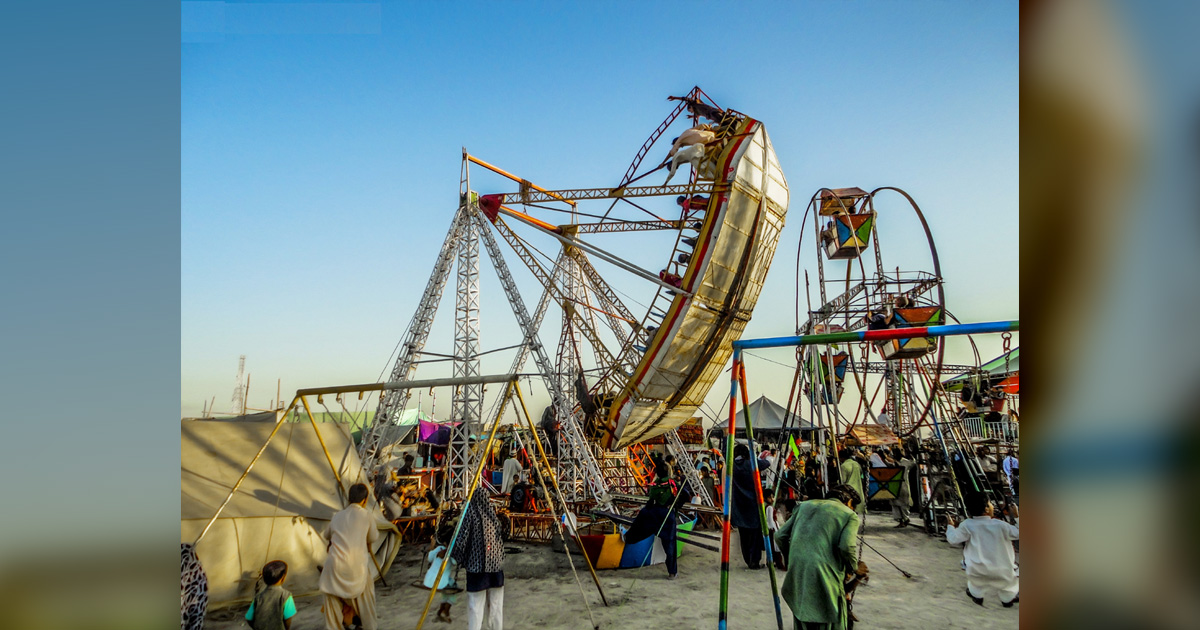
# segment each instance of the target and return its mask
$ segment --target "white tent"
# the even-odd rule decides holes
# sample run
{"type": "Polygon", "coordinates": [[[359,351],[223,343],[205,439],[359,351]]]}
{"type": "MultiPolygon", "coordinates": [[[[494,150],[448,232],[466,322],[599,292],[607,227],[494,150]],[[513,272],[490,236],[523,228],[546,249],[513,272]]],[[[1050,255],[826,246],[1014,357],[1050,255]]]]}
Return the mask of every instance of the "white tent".
{"type": "MultiPolygon", "coordinates": [[[[195,549],[208,578],[210,605],[219,606],[252,599],[261,567],[270,560],[283,560],[289,564],[287,588],[297,595],[316,593],[319,568],[326,558],[326,545],[321,535],[333,514],[346,505],[345,493],[352,484],[366,481],[347,426],[335,423],[300,423],[284,422],[237,491],[195,549]],[[339,487],[329,460],[337,470],[343,487],[339,487]]],[[[274,422],[226,422],[184,419],[181,423],[181,543],[195,541],[276,426],[274,422]]],[[[384,535],[374,552],[385,574],[399,546],[394,535],[384,535]]],[[[392,525],[379,516],[379,530],[393,531],[392,525]]],[[[367,507],[378,513],[372,497],[367,507]]]]}
{"type": "MultiPolygon", "coordinates": [[[[751,403],[748,408],[755,432],[780,432],[786,429],[790,431],[812,431],[816,428],[812,423],[786,410],[783,406],[764,396],[751,403]]],[[[742,408],[739,408],[735,427],[739,435],[744,435],[746,426],[742,408]]],[[[712,431],[724,431],[728,424],[728,418],[714,425],[712,431]]]]}

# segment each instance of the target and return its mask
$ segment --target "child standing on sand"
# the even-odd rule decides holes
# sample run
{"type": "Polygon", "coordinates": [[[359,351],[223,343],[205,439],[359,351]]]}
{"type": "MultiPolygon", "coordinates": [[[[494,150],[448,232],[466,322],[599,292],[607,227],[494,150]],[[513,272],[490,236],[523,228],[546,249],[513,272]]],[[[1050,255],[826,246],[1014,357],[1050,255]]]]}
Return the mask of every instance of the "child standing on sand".
{"type": "Polygon", "coordinates": [[[267,586],[256,595],[245,617],[253,630],[290,630],[291,620],[297,612],[292,594],[281,586],[287,574],[287,563],[277,560],[266,563],[262,570],[262,579],[267,586]]]}

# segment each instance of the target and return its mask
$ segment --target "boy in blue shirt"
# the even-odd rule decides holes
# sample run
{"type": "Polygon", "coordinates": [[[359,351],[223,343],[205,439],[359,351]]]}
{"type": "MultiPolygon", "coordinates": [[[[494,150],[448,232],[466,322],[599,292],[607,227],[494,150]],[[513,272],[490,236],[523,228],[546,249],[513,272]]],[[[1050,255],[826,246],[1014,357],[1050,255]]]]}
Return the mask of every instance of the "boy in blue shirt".
{"type": "Polygon", "coordinates": [[[253,630],[290,630],[291,620],[297,612],[292,594],[283,588],[282,584],[287,575],[287,563],[277,560],[266,563],[262,570],[262,579],[267,586],[256,595],[246,615],[246,619],[253,630]]]}

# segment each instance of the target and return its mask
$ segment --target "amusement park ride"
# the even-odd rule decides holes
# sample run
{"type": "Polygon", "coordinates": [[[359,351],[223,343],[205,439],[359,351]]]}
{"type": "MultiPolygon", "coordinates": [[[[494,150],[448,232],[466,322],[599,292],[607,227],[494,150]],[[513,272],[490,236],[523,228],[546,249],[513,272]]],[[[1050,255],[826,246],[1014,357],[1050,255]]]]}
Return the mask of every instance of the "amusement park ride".
{"type": "MultiPolygon", "coordinates": [[[[743,340],[776,250],[789,204],[788,185],[762,121],[718,105],[698,88],[669,99],[676,106],[649,136],[616,186],[552,190],[536,185],[463,151],[457,208],[386,382],[302,389],[277,417],[271,433],[195,538],[183,544],[185,561],[218,520],[292,411],[306,415],[340,493],[348,488],[318,426],[308,399],[378,392],[379,406],[358,447],[363,470],[372,476],[388,469],[411,426],[402,424],[414,390],[453,386],[448,444],[435,487],[421,486],[436,514],[399,516],[441,525],[480,485],[509,403],[523,423],[506,431],[528,457],[549,514],[505,513],[526,539],[543,540],[574,538],[605,604],[603,588],[593,569],[653,564],[655,538],[627,543],[619,533],[594,533],[630,521],[653,465],[646,441],[661,440],[700,503],[678,507],[693,519],[678,526],[678,542],[709,549],[713,535],[694,531],[700,516],[723,518],[720,628],[727,612],[731,477],[724,475],[723,509],[709,496],[678,430],[695,416],[732,357],[725,459],[733,458],[735,435],[742,429],[753,447],[753,420],[746,387],[745,351],[757,348],[794,347],[797,353],[786,423],[806,418],[817,429],[806,447],[816,454],[827,487],[840,475],[831,452],[840,445],[903,445],[916,456],[919,487],[913,494],[928,532],[940,534],[949,516],[962,513],[964,493],[985,491],[999,506],[1012,497],[976,456],[979,444],[1014,449],[1018,349],[1009,346],[1018,322],[950,323],[936,246],[917,201],[899,188],[819,188],[802,217],[797,269],[807,241],[813,244],[817,279],[815,297],[806,280],[806,317],[797,309],[794,337],[743,340]],[[518,344],[488,351],[481,348],[481,243],[521,334],[518,344]],[[885,263],[880,229],[914,222],[923,229],[929,259],[906,271],[885,263]],[[451,272],[455,272],[454,354],[438,354],[426,348],[451,272]],[[945,365],[944,336],[966,334],[978,367],[945,365]],[[538,427],[526,404],[519,380],[538,379],[551,401],[538,427]],[[532,310],[520,292],[502,244],[532,276],[542,292],[532,310]],[[983,366],[970,334],[1003,334],[1004,355],[983,366]],[[510,368],[502,374],[483,374],[482,356],[515,348],[510,368]],[[506,181],[501,192],[478,192],[471,183],[479,168],[506,181]],[[541,339],[552,308],[560,322],[553,358],[541,339]],[[417,377],[422,364],[452,361],[452,377],[417,377]],[[484,386],[505,386],[486,414],[484,386]],[[637,233],[658,244],[628,253],[637,233]],[[644,179],[669,168],[663,185],[645,185],[644,179]],[[685,162],[691,165],[686,182],[671,184],[685,162]],[[608,234],[621,234],[623,242],[600,246],[608,234]],[[668,130],[685,126],[675,140],[664,142],[668,130]],[[546,221],[551,212],[568,218],[563,224],[546,221]],[[653,151],[667,160],[643,164],[653,151]]],[[[872,468],[867,499],[889,499],[901,482],[872,468]]],[[[783,627],[773,564],[767,561],[778,626],[783,627]]],[[[447,549],[433,584],[439,584],[451,555],[447,549]]],[[[768,536],[766,514],[760,509],[761,533],[768,536]]],[[[419,629],[436,594],[430,590],[419,629]]],[[[375,567],[382,578],[390,556],[375,567]]]]}
{"type": "MultiPolygon", "coordinates": [[[[368,472],[386,463],[390,447],[405,430],[399,426],[419,367],[429,355],[453,362],[454,391],[442,499],[465,500],[484,452],[475,436],[486,434],[480,340],[481,241],[522,335],[510,370],[490,383],[532,374],[547,389],[551,431],[534,433],[554,442],[553,471],[567,508],[614,510],[614,494],[639,493],[627,470],[647,468],[646,440],[662,436],[704,506],[714,506],[675,429],[693,417],[724,369],[753,312],[775,252],[789,204],[788,186],[763,123],[749,116],[717,105],[699,88],[670,99],[676,106],[643,144],[616,186],[552,190],[537,185],[463,151],[458,205],[420,301],[402,341],[372,426],[364,433],[359,454],[368,472]],[[665,262],[647,266],[599,245],[605,234],[657,232],[665,262]],[[455,271],[454,355],[435,355],[424,350],[451,271],[455,271]],[[500,242],[537,281],[542,293],[532,310],[520,292],[500,242]],[[472,188],[472,171],[479,168],[512,182],[512,191],[482,193],[472,188]],[[554,357],[542,342],[544,319],[552,307],[562,315],[554,357]],[[597,267],[634,279],[643,295],[631,296],[597,267]],[[687,181],[671,184],[682,158],[692,163],[687,181]],[[688,126],[673,143],[660,142],[678,121],[688,126]],[[645,179],[670,168],[664,185],[645,185],[645,179]],[[651,154],[665,155],[670,147],[673,160],[643,164],[651,154]],[[568,218],[563,224],[545,220],[551,212],[568,218]]],[[[803,240],[815,242],[818,302],[796,326],[797,335],[946,324],[948,318],[936,248],[926,220],[913,198],[896,187],[871,190],[821,188],[810,200],[803,220],[803,240]],[[899,197],[925,232],[930,256],[929,269],[907,272],[885,265],[880,240],[879,220],[894,221],[890,203],[899,197]]],[[[947,490],[957,461],[977,487],[988,482],[940,380],[945,372],[971,369],[944,365],[941,338],[920,337],[798,348],[796,377],[788,410],[811,419],[830,434],[862,440],[864,424],[875,425],[877,407],[893,418],[882,443],[908,439],[934,440],[943,459],[922,462],[928,516],[961,506],[961,496],[947,490]],[[850,381],[858,398],[854,415],[845,414],[842,400],[850,381]]]]}

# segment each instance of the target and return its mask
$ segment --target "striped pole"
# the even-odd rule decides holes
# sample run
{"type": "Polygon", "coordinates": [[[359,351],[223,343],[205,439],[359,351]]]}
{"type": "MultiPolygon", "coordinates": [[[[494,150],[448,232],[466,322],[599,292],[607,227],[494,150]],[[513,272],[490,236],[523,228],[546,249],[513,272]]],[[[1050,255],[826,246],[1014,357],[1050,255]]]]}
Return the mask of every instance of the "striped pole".
{"type": "Polygon", "coordinates": [[[736,411],[739,355],[735,353],[733,368],[731,376],[728,429],[726,443],[725,463],[722,482],[723,498],[721,553],[721,587],[719,603],[718,630],[726,630],[727,626],[731,528],[730,518],[731,510],[731,469],[733,460],[734,436],[736,421],[736,411]]]}
{"type": "Polygon", "coordinates": [[[1019,320],[904,328],[855,331],[743,340],[733,341],[734,354],[741,350],[794,346],[912,338],[917,337],[935,337],[1019,331],[1019,320]]]}
{"type": "Polygon", "coordinates": [[[774,565],[773,552],[768,523],[766,518],[765,505],[760,473],[757,464],[758,458],[755,452],[755,448],[752,425],[752,419],[749,408],[748,393],[748,387],[745,374],[744,363],[739,360],[734,362],[738,368],[743,410],[745,416],[747,436],[750,452],[750,457],[753,473],[754,485],[757,496],[761,530],[764,541],[764,546],[771,587],[771,591],[777,620],[778,630],[783,630],[783,621],[776,574],[774,565]]]}

